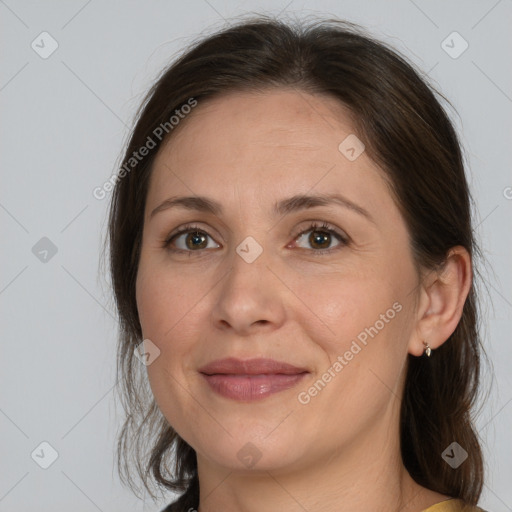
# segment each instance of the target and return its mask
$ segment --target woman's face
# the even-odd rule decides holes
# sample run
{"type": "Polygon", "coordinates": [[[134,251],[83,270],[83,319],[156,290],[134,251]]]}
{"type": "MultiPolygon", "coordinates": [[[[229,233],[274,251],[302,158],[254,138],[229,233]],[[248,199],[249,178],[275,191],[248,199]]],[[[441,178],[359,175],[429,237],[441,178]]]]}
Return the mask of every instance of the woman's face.
{"type": "Polygon", "coordinates": [[[335,99],[285,90],[262,93],[235,93],[199,104],[160,151],[156,159],[147,197],[142,247],[137,279],[137,302],[144,338],[150,340],[147,350],[154,354],[147,370],[157,405],[180,436],[196,450],[200,462],[232,469],[280,469],[304,467],[339,454],[359,453],[355,447],[385,446],[397,425],[407,352],[420,355],[412,344],[415,316],[414,298],[418,282],[406,227],[380,170],[361,149],[348,113],[335,99]],[[208,364],[224,358],[248,359],[265,358],[295,366],[296,370],[259,366],[229,365],[200,372],[208,364]],[[296,196],[318,196],[326,200],[302,200],[296,196]],[[165,200],[191,197],[173,205],[165,200]],[[190,231],[174,236],[177,231],[188,226],[190,231]],[[213,212],[204,204],[215,204],[213,212]]]}

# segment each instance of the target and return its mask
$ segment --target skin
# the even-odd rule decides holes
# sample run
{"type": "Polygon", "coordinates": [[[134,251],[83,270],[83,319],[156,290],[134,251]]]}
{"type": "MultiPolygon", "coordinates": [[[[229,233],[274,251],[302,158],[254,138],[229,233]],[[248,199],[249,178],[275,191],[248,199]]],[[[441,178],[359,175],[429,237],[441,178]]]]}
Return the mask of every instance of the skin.
{"type": "Polygon", "coordinates": [[[199,104],[158,153],[149,187],[137,284],[137,302],[143,334],[159,348],[161,354],[146,368],[158,407],[177,432],[197,453],[201,500],[199,511],[391,511],[418,512],[449,497],[415,484],[400,460],[398,420],[408,354],[421,357],[426,339],[433,350],[446,341],[458,323],[471,281],[471,261],[463,247],[452,248],[443,272],[419,275],[413,262],[408,231],[384,178],[384,174],[364,152],[352,163],[338,149],[340,142],[355,131],[348,111],[332,98],[283,89],[254,93],[233,93],[199,104]],[[198,372],[198,368],[215,359],[231,356],[241,358],[268,357],[306,368],[310,372],[300,385],[256,402],[236,402],[213,393],[198,372]],[[298,394],[313,385],[366,328],[374,325],[397,301],[403,307],[307,405],[298,402],[298,394]],[[272,215],[273,204],[294,194],[338,193],[367,210],[373,220],[342,206],[319,206],[278,216],[272,215]],[[206,196],[222,204],[223,212],[217,215],[176,207],[149,214],[170,196],[206,196]],[[185,233],[164,249],[164,240],[190,221],[206,234],[207,247],[177,254],[172,248],[187,250],[185,233]],[[325,222],[350,239],[346,245],[328,234],[325,247],[309,239],[311,221],[325,222]],[[234,249],[249,235],[264,249],[255,262],[247,263],[234,249]],[[236,454],[250,441],[261,458],[250,468],[236,454]],[[318,256],[322,247],[333,250],[318,256]]]}

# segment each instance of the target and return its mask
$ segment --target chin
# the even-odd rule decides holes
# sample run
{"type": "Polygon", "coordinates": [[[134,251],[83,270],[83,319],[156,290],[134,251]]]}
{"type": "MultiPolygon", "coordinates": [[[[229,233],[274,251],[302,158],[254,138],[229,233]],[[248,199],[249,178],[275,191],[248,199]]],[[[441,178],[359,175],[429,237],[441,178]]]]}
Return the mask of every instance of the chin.
{"type": "Polygon", "coordinates": [[[287,431],[283,430],[278,436],[275,431],[269,435],[272,429],[265,428],[265,435],[255,433],[252,436],[250,430],[245,429],[243,433],[237,433],[230,430],[231,436],[225,432],[221,436],[210,433],[196,434],[195,438],[187,442],[200,454],[212,463],[224,467],[229,470],[239,472],[278,471],[285,468],[295,466],[305,453],[297,448],[306,446],[305,440],[297,439],[287,431]]]}

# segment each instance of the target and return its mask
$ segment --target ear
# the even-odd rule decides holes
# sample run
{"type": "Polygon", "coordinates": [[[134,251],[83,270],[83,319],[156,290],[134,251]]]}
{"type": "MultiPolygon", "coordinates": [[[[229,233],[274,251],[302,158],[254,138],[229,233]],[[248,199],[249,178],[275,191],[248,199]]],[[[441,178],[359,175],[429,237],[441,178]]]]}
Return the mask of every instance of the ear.
{"type": "Polygon", "coordinates": [[[463,307],[472,283],[472,267],[471,258],[467,250],[461,246],[456,246],[449,251],[444,265],[441,270],[432,272],[425,277],[420,289],[417,310],[417,322],[415,331],[409,342],[408,352],[415,356],[421,356],[425,348],[423,341],[427,342],[433,351],[444,343],[456,329],[462,315],[463,307]]]}

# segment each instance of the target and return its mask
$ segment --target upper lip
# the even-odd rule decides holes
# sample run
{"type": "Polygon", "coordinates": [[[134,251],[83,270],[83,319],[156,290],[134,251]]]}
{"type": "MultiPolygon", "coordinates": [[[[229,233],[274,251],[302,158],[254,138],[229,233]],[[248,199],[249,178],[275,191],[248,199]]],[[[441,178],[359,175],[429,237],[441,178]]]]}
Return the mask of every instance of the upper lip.
{"type": "Polygon", "coordinates": [[[232,357],[213,361],[204,366],[199,368],[199,372],[209,375],[218,374],[240,374],[247,375],[270,374],[297,374],[309,371],[305,368],[298,367],[288,363],[266,358],[258,358],[243,360],[232,357]]]}

